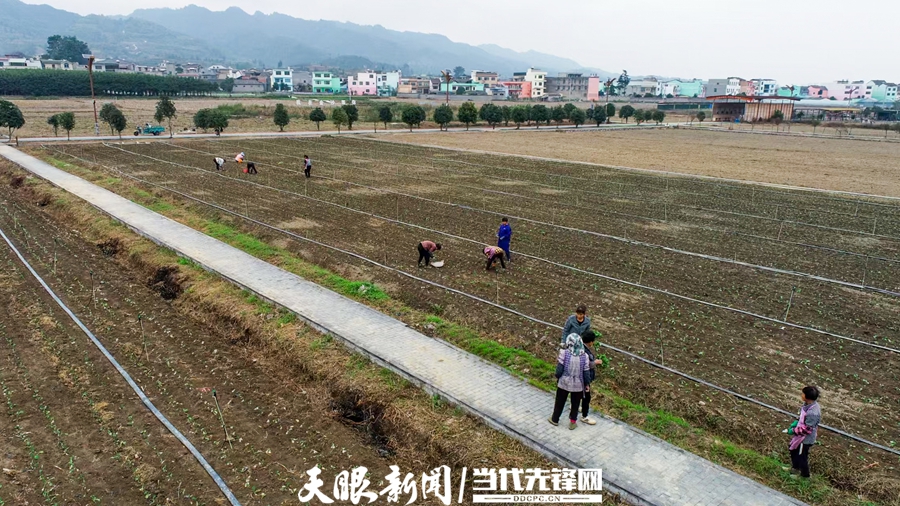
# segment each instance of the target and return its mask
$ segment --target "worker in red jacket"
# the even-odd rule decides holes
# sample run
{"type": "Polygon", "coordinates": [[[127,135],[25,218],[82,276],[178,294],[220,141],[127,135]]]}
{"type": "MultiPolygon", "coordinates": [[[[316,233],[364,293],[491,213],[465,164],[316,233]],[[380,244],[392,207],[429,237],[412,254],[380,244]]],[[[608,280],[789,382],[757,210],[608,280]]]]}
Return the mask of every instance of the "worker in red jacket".
{"type": "Polygon", "coordinates": [[[417,248],[419,255],[417,266],[422,266],[422,262],[424,258],[424,266],[427,267],[429,266],[434,253],[442,248],[442,244],[429,241],[423,241],[418,244],[417,248]]]}

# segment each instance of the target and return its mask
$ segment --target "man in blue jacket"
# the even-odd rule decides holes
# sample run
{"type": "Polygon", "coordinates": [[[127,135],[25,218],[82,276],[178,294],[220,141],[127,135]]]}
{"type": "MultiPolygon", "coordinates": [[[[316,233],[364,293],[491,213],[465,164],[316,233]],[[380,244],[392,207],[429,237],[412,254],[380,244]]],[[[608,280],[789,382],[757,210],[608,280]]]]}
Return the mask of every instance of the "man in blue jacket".
{"type": "Polygon", "coordinates": [[[505,216],[501,221],[501,225],[497,233],[498,241],[497,246],[504,250],[507,262],[511,260],[510,251],[510,243],[512,234],[512,230],[507,218],[505,216]]]}

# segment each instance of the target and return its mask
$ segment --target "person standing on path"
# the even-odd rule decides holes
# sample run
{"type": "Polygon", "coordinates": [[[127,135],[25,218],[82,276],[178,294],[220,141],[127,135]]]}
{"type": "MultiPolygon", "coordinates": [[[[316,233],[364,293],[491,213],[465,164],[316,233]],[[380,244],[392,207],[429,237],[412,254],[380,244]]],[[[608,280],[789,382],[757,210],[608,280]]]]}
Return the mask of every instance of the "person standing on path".
{"type": "Polygon", "coordinates": [[[589,425],[596,425],[596,421],[588,416],[591,398],[590,384],[596,379],[596,366],[602,362],[596,358],[592,349],[596,341],[596,333],[592,330],[587,330],[581,335],[584,345],[586,354],[588,358],[589,368],[589,381],[586,385],[581,404],[582,412],[582,416],[581,421],[589,425]]]}
{"type": "Polygon", "coordinates": [[[216,166],[216,170],[218,171],[220,170],[224,170],[224,167],[225,161],[223,158],[219,157],[215,157],[214,160],[216,166]]]}
{"type": "Polygon", "coordinates": [[[816,442],[817,434],[817,428],[821,421],[821,410],[817,400],[820,393],[816,386],[805,386],[801,392],[801,399],[804,403],[800,410],[799,420],[786,431],[792,436],[789,446],[791,458],[791,468],[782,468],[794,475],[799,475],[804,478],[810,478],[809,459],[809,451],[816,442]]]}
{"type": "Polygon", "coordinates": [[[508,222],[508,218],[503,217],[498,232],[497,231],[498,242],[497,246],[504,250],[507,261],[511,261],[510,248],[510,244],[512,233],[512,229],[508,222]]]}
{"type": "Polygon", "coordinates": [[[577,425],[578,412],[584,392],[589,388],[590,379],[588,358],[580,335],[573,333],[567,337],[566,348],[559,352],[555,375],[558,380],[554,409],[549,421],[553,425],[558,425],[562,413],[567,399],[571,396],[571,402],[569,414],[569,429],[574,430],[577,425]]]}
{"type": "Polygon", "coordinates": [[[418,244],[417,249],[419,254],[419,258],[417,263],[417,267],[421,267],[424,259],[424,267],[429,267],[433,254],[437,251],[442,249],[442,245],[439,243],[435,243],[431,241],[423,241],[418,244]]]}
{"type": "Polygon", "coordinates": [[[487,258],[486,270],[491,270],[493,266],[494,261],[499,259],[502,268],[506,269],[504,258],[505,253],[503,249],[499,247],[495,246],[488,246],[484,248],[483,252],[487,258]]]}
{"type": "Polygon", "coordinates": [[[305,169],[304,170],[305,176],[306,178],[310,178],[311,168],[312,170],[312,164],[310,159],[308,155],[304,155],[304,165],[305,169]]]}
{"type": "Polygon", "coordinates": [[[564,346],[568,335],[574,333],[582,336],[586,331],[590,330],[591,325],[591,321],[586,315],[586,307],[583,305],[579,305],[576,309],[575,313],[569,317],[565,323],[562,333],[561,342],[561,346],[564,346]]]}

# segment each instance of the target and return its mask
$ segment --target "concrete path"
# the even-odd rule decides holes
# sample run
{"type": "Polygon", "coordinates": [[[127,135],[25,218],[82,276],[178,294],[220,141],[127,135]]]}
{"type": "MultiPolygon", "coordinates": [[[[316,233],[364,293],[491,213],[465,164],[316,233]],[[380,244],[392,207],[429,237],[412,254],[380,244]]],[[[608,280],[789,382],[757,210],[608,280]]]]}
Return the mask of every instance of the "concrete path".
{"type": "Polygon", "coordinates": [[[291,310],[318,329],[330,333],[352,349],[483,419],[487,424],[519,440],[566,467],[602,468],[605,489],[618,493],[637,505],[748,505],[771,506],[804,504],[616,420],[600,416],[597,426],[580,425],[575,431],[550,425],[547,420],[553,406],[553,396],[493,365],[437,339],[430,338],[383,314],[312,283],[156,213],[119,196],[7,146],[0,146],[0,155],[86,201],[153,241],[173,250],[242,287],[291,310]]]}

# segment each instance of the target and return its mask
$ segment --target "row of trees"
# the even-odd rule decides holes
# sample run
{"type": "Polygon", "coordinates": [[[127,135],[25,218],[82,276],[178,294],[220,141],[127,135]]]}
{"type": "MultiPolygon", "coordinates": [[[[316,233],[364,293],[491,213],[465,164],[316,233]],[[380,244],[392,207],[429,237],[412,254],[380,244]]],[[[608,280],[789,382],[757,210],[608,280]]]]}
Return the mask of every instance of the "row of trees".
{"type": "MultiPolygon", "coordinates": [[[[94,89],[96,95],[118,96],[199,96],[218,91],[218,84],[201,80],[171,76],[157,76],[133,73],[96,72],[94,76],[94,89]]],[[[37,96],[90,96],[91,92],[89,75],[84,71],[42,70],[6,70],[0,73],[0,95],[37,96]]]]}

